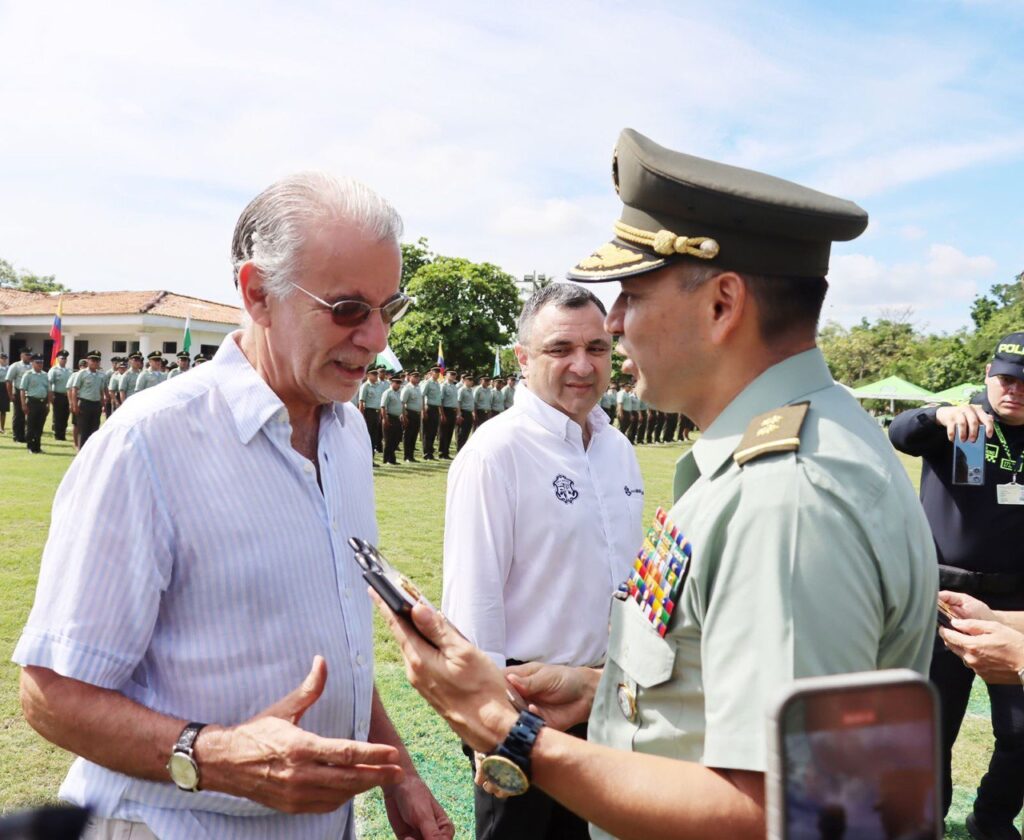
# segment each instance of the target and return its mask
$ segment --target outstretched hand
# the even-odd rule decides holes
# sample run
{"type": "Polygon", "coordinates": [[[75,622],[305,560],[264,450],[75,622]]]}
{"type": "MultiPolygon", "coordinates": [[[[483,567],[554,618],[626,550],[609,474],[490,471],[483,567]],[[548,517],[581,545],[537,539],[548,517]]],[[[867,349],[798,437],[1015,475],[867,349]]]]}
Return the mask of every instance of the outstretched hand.
{"type": "Polygon", "coordinates": [[[299,727],[302,716],[322,695],[327,679],[326,661],[317,655],[309,673],[300,685],[249,720],[235,727],[208,726],[202,730],[195,744],[195,756],[200,769],[202,787],[246,798],[287,813],[325,813],[337,809],[358,794],[377,786],[398,784],[403,777],[398,751],[392,746],[318,736],[299,727]]]}
{"type": "Polygon", "coordinates": [[[467,640],[437,611],[421,603],[412,608],[411,623],[396,615],[371,588],[370,594],[403,653],[408,681],[446,721],[462,740],[477,751],[488,752],[504,739],[517,719],[517,714],[507,699],[504,675],[485,654],[467,640]]]}

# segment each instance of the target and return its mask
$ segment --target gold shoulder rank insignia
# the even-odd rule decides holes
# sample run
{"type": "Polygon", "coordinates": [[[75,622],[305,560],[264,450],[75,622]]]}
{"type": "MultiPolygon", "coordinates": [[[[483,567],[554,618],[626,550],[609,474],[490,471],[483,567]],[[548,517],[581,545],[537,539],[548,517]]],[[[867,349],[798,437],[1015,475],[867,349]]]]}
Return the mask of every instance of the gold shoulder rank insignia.
{"type": "Polygon", "coordinates": [[[755,417],[749,425],[739,445],[733,454],[734,461],[741,466],[752,460],[764,455],[781,452],[798,451],[800,447],[800,430],[809,406],[808,401],[778,408],[755,417]]]}

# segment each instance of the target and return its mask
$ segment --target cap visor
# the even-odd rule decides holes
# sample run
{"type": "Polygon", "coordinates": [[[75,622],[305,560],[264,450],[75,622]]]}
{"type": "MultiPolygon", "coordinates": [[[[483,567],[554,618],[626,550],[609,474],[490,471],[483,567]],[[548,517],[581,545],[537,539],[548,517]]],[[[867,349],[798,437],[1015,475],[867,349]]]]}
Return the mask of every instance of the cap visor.
{"type": "Polygon", "coordinates": [[[567,272],[567,278],[582,283],[612,281],[658,269],[668,262],[667,258],[636,247],[616,238],[600,247],[567,272]]]}

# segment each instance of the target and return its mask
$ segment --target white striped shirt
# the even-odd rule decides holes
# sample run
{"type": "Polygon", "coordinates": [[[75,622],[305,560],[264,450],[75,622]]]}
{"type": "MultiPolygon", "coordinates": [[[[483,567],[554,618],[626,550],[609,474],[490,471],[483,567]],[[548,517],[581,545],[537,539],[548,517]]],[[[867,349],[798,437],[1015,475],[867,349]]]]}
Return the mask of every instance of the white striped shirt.
{"type": "MultiPolygon", "coordinates": [[[[114,414],[72,463],[56,495],[34,606],[12,659],[117,691],[149,708],[186,719],[230,725],[244,721],[300,684],[317,653],[325,655],[330,673],[324,694],[303,717],[301,727],[327,737],[366,740],[369,726],[373,677],[371,606],[346,538],[353,535],[377,541],[370,454],[366,425],[354,407],[341,403],[322,408],[318,447],[322,493],[313,464],[293,449],[286,408],[239,350],[236,332],[206,365],[161,387],[142,392],[114,414]],[[203,487],[199,499],[189,489],[203,487]]],[[[182,838],[332,838],[353,836],[351,804],[329,815],[284,815],[247,800],[211,792],[181,792],[173,783],[138,780],[78,758],[61,788],[61,798],[93,808],[97,815],[145,822],[163,840],[182,838]]]]}

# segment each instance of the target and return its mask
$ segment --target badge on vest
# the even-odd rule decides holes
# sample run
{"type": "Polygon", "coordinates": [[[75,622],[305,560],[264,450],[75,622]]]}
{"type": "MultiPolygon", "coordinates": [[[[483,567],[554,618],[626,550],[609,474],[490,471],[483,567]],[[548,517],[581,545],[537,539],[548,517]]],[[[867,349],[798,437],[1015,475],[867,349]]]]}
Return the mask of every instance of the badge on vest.
{"type": "Polygon", "coordinates": [[[662,639],[666,635],[674,610],[689,570],[692,547],[679,528],[669,520],[664,510],[659,507],[634,562],[633,570],[625,585],[626,597],[633,599],[662,639]]]}

